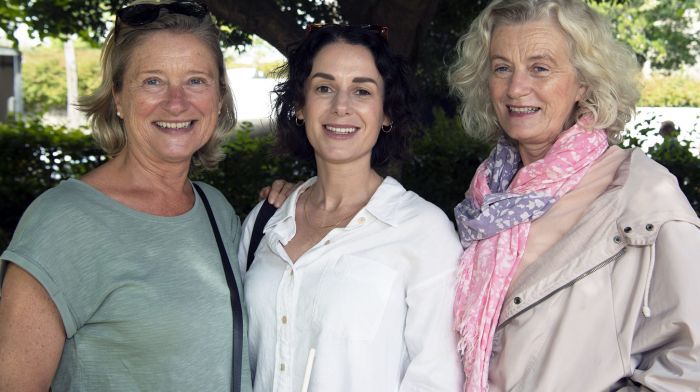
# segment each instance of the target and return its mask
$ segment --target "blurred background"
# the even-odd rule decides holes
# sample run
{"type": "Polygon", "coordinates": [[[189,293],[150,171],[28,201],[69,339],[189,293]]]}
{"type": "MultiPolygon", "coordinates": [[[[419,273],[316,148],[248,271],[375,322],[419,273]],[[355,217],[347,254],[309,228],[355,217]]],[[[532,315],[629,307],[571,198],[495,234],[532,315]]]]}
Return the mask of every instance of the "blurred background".
{"type": "MultiPolygon", "coordinates": [[[[192,173],[222,190],[243,218],[257,201],[257,190],[279,177],[294,181],[313,175],[313,166],[271,153],[274,137],[270,120],[271,90],[278,81],[275,70],[283,63],[288,46],[304,37],[304,27],[309,23],[377,24],[389,27],[389,45],[408,60],[414,69],[422,104],[419,114],[421,125],[412,136],[412,158],[388,167],[387,173],[400,179],[403,185],[441,207],[451,217],[453,206],[460,201],[479,162],[487,156],[490,146],[466,136],[455,113],[456,103],[446,84],[446,66],[452,62],[457,38],[465,32],[473,18],[488,4],[488,0],[239,0],[207,2],[224,34],[222,41],[239,120],[237,131],[225,147],[228,156],[215,171],[192,173]]],[[[74,108],[78,98],[95,88],[98,82],[100,48],[114,21],[114,13],[126,2],[114,0],[2,0],[0,4],[0,245],[4,249],[24,209],[37,195],[66,178],[79,176],[106,159],[93,143],[84,117],[74,108]]],[[[590,4],[609,17],[617,37],[633,48],[643,69],[642,94],[636,118],[630,123],[622,146],[639,147],[671,170],[696,211],[700,211],[700,0],[587,0],[590,4]]]]}

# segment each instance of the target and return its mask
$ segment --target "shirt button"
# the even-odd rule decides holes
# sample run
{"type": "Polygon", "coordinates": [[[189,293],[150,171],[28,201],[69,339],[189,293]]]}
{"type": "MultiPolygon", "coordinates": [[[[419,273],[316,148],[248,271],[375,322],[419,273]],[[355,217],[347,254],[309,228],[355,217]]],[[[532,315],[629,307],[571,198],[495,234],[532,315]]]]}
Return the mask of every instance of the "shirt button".
{"type": "Polygon", "coordinates": [[[324,245],[328,245],[332,242],[330,240],[326,240],[324,243],[324,245]]]}
{"type": "Polygon", "coordinates": [[[285,315],[286,316],[282,316],[281,320],[283,324],[287,324],[287,316],[285,315]]]}
{"type": "Polygon", "coordinates": [[[366,219],[365,217],[361,217],[358,219],[358,223],[361,224],[365,223],[366,219]]]}
{"type": "Polygon", "coordinates": [[[285,371],[285,365],[283,362],[280,366],[280,371],[285,371]]]}

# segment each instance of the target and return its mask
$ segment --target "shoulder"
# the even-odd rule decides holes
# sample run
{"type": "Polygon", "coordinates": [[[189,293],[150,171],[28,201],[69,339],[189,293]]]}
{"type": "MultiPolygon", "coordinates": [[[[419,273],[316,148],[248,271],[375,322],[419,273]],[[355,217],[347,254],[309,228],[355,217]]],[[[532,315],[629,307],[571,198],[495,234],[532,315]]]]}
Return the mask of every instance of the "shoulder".
{"type": "Polygon", "coordinates": [[[676,177],[663,166],[646,156],[641,150],[635,149],[631,154],[628,167],[629,173],[623,188],[625,197],[628,202],[627,207],[634,210],[638,213],[649,212],[665,212],[677,216],[697,216],[679,186],[676,177]]]}
{"type": "Polygon", "coordinates": [[[407,190],[393,178],[387,177],[380,189],[377,199],[372,201],[370,212],[390,225],[397,227],[414,235],[417,242],[421,242],[420,237],[431,241],[438,238],[445,238],[445,240],[454,240],[458,243],[454,225],[443,211],[414,192],[407,190]]]}
{"type": "Polygon", "coordinates": [[[632,227],[632,232],[645,234],[635,240],[646,243],[655,240],[656,230],[647,230],[642,228],[649,227],[659,228],[665,224],[673,221],[689,223],[696,226],[700,226],[700,220],[678,185],[677,179],[664,167],[646,156],[641,150],[636,149],[631,152],[629,160],[622,165],[618,171],[618,177],[625,178],[612,208],[617,211],[617,227],[632,227]]]}
{"type": "Polygon", "coordinates": [[[205,194],[208,200],[212,205],[219,204],[228,206],[231,208],[233,208],[228,201],[228,200],[221,191],[214,187],[206,183],[199,181],[193,181],[193,183],[199,186],[205,194]]]}
{"type": "Polygon", "coordinates": [[[90,187],[76,180],[69,180],[62,182],[57,186],[46,191],[36,198],[28,207],[23,214],[21,219],[18,225],[16,233],[23,229],[32,228],[42,228],[46,229],[64,226],[69,222],[73,222],[77,218],[81,217],[85,219],[95,215],[95,209],[90,206],[95,203],[93,191],[90,187]]]}
{"type": "Polygon", "coordinates": [[[237,221],[238,217],[233,207],[224,194],[216,188],[203,182],[197,181],[193,181],[193,183],[200,187],[204,193],[213,211],[217,216],[223,214],[228,219],[233,219],[237,221]]]}

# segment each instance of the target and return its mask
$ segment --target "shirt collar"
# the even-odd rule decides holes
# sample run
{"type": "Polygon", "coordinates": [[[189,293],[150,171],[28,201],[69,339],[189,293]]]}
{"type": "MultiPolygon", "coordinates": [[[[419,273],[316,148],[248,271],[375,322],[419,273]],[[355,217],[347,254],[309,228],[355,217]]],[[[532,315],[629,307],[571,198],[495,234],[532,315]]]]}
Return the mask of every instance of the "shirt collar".
{"type": "MultiPolygon", "coordinates": [[[[368,203],[363,209],[377,219],[391,226],[398,226],[400,219],[395,212],[398,205],[398,201],[406,191],[398,181],[387,175],[370,199],[368,203]]],[[[317,181],[317,177],[312,177],[294,190],[277,213],[267,222],[264,231],[266,233],[279,224],[290,220],[294,220],[295,216],[297,202],[300,195],[317,181]]],[[[351,223],[348,228],[352,227],[354,223],[351,223]]]]}
{"type": "Polygon", "coordinates": [[[399,226],[400,218],[396,212],[396,210],[399,205],[400,200],[406,192],[404,187],[398,181],[388,175],[380,185],[378,189],[370,199],[365,209],[368,212],[377,219],[391,226],[399,226]]]}

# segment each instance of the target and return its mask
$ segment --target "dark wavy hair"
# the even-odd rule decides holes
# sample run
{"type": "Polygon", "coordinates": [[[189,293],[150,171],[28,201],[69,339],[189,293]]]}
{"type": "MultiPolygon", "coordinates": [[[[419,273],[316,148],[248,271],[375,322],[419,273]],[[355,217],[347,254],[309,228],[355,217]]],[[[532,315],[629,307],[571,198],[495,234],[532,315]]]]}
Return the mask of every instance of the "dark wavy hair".
{"type": "Polygon", "coordinates": [[[379,132],[378,140],[372,150],[371,163],[372,168],[384,166],[392,160],[405,158],[408,147],[408,135],[416,124],[415,115],[415,103],[416,97],[409,68],[404,59],[390,51],[388,43],[380,33],[362,26],[344,25],[328,25],[310,32],[303,40],[292,46],[285,64],[278,70],[278,74],[287,79],[277,84],[273,91],[276,96],[274,104],[274,113],[279,150],[283,151],[303,160],[314,162],[314,150],[307,138],[304,125],[297,125],[295,121],[295,110],[303,107],[305,102],[304,85],[311,71],[315,57],[326,45],[338,42],[364,46],[372,53],[376,67],[384,82],[383,112],[393,121],[390,132],[379,132]]]}

